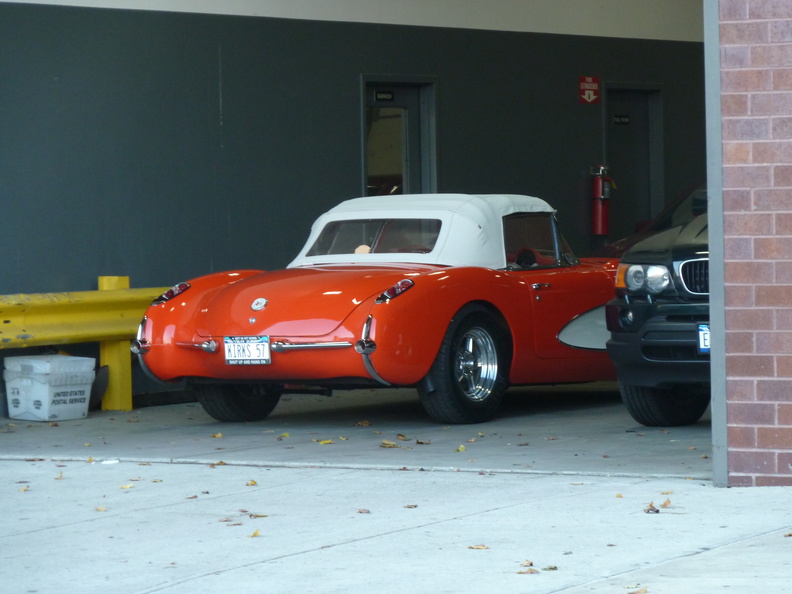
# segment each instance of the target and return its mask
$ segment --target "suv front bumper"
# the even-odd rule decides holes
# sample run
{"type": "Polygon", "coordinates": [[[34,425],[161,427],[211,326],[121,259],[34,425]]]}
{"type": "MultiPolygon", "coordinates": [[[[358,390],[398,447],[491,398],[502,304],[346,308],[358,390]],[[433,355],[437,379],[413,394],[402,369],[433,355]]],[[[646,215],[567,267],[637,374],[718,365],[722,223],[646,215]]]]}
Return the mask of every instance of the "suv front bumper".
{"type": "Polygon", "coordinates": [[[616,368],[619,381],[625,384],[650,387],[668,387],[677,384],[710,382],[710,357],[708,352],[701,352],[699,345],[699,325],[709,325],[709,303],[668,303],[628,302],[622,299],[616,299],[606,304],[606,316],[611,338],[607,343],[607,350],[616,368]],[[627,313],[632,317],[632,323],[625,323],[627,313]]]}

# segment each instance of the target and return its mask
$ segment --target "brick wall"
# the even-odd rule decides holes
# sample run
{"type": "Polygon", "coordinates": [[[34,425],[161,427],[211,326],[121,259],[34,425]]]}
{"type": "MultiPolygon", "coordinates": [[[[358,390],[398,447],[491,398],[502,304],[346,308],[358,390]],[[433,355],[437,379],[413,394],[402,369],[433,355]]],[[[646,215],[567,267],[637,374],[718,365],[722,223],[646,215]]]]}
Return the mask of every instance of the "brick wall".
{"type": "Polygon", "coordinates": [[[720,0],[725,285],[727,404],[729,485],[792,485],[792,0],[720,0]]]}

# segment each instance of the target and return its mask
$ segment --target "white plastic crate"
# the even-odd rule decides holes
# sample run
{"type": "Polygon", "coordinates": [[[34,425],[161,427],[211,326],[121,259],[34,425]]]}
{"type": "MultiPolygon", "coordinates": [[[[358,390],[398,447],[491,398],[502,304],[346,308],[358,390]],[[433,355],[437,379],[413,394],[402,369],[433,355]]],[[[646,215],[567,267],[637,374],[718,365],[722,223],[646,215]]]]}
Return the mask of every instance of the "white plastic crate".
{"type": "Polygon", "coordinates": [[[95,375],[95,360],[91,358],[60,355],[44,355],[40,356],[6,357],[4,375],[9,417],[14,419],[40,421],[68,420],[85,418],[88,412],[91,388],[95,375]]]}

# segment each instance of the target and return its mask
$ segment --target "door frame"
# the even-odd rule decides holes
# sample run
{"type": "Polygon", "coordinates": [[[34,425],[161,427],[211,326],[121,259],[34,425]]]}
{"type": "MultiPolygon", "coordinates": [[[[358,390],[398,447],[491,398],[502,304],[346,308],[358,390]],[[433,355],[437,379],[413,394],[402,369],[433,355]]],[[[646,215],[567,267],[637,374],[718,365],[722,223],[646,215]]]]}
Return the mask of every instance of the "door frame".
{"type": "Polygon", "coordinates": [[[663,105],[663,85],[658,83],[644,83],[604,82],[603,87],[601,107],[602,143],[602,150],[605,165],[609,164],[608,141],[608,94],[609,90],[620,91],[630,91],[645,94],[647,98],[649,127],[649,185],[650,215],[655,216],[666,206],[665,183],[663,105]]]}
{"type": "MultiPolygon", "coordinates": [[[[420,136],[419,141],[421,176],[419,192],[424,193],[437,193],[436,124],[436,91],[437,81],[434,77],[420,76],[370,75],[363,74],[360,78],[360,146],[361,150],[360,157],[361,173],[360,178],[361,196],[366,195],[367,183],[367,169],[366,146],[367,139],[366,122],[366,110],[368,102],[367,91],[372,85],[385,85],[395,87],[409,87],[417,90],[419,102],[420,136]]],[[[411,188],[411,193],[419,193],[411,188]]]]}

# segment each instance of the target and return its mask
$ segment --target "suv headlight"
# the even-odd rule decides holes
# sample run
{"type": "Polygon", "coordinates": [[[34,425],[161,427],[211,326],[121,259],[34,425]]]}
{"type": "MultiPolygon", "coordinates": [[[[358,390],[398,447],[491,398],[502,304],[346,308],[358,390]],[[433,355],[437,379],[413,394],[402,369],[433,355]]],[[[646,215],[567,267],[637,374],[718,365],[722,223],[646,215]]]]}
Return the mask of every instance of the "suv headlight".
{"type": "Polygon", "coordinates": [[[620,264],[619,267],[616,280],[616,288],[626,289],[631,292],[657,294],[661,293],[671,285],[671,275],[669,270],[666,266],[660,265],[620,264]]]}

